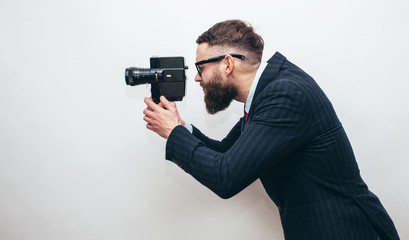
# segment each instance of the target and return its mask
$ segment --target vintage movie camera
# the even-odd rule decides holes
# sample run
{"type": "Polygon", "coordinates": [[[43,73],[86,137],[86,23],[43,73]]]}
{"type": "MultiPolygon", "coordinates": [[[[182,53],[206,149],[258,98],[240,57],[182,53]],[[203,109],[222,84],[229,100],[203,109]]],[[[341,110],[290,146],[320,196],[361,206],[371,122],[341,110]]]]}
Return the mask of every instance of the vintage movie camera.
{"type": "Polygon", "coordinates": [[[150,68],[146,68],[130,67],[125,69],[125,80],[127,85],[134,86],[147,83],[151,85],[151,96],[155,103],[160,103],[159,96],[165,96],[170,101],[181,101],[185,95],[186,77],[185,70],[189,68],[184,65],[184,57],[150,57],[150,68]]]}

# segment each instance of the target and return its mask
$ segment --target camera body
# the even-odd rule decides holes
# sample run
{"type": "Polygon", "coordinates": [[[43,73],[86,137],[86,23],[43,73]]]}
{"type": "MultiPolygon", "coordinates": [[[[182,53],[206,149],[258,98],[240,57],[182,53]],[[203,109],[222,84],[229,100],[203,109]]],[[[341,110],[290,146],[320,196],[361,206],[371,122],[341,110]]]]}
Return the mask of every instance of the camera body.
{"type": "Polygon", "coordinates": [[[184,57],[150,57],[150,68],[138,68],[134,67],[126,68],[125,73],[125,80],[127,85],[134,86],[147,83],[151,84],[151,93],[152,99],[157,103],[161,102],[159,101],[160,96],[165,96],[170,101],[181,101],[185,95],[186,79],[185,70],[189,68],[184,65],[184,57]]]}

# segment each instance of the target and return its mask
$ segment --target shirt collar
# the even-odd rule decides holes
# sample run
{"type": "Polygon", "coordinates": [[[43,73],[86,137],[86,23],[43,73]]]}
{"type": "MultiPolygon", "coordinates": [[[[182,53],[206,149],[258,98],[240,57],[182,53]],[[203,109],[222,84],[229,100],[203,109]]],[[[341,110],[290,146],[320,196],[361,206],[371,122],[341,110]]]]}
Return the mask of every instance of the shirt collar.
{"type": "Polygon", "coordinates": [[[245,104],[244,109],[246,113],[249,113],[250,109],[253,99],[255,91],[262,73],[267,65],[267,62],[264,62],[262,61],[257,71],[254,79],[249,93],[245,104]]]}

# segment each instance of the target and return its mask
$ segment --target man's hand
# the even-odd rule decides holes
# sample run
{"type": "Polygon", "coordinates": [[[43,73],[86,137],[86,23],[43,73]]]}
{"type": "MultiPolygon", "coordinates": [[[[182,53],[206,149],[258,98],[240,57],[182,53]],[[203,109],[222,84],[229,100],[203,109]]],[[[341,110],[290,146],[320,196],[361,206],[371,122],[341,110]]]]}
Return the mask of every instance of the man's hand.
{"type": "Polygon", "coordinates": [[[174,128],[178,125],[184,125],[185,123],[181,118],[174,102],[169,102],[164,96],[160,96],[160,104],[155,104],[151,98],[145,98],[144,101],[147,105],[147,108],[143,112],[145,115],[143,119],[147,122],[147,128],[155,132],[161,136],[167,139],[174,128]]]}

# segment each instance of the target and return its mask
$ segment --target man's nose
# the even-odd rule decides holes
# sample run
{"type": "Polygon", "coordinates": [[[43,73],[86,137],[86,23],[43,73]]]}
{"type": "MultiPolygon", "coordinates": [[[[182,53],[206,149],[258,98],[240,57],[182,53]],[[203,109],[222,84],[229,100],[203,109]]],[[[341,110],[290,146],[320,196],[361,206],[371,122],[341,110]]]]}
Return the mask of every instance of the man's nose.
{"type": "Polygon", "coordinates": [[[202,80],[202,79],[200,75],[198,74],[200,73],[196,73],[195,80],[197,82],[203,81],[202,80]]]}

